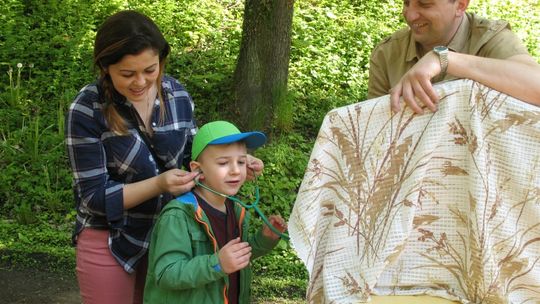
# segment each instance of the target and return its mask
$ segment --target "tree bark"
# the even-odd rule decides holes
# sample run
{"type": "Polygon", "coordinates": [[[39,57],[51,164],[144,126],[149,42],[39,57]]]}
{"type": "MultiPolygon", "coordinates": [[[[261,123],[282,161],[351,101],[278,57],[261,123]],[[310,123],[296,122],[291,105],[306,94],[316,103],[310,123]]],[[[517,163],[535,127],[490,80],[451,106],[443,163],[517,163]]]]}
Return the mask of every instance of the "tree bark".
{"type": "Polygon", "coordinates": [[[242,128],[248,130],[260,130],[273,134],[274,128],[287,129],[291,127],[292,121],[292,109],[291,104],[287,102],[287,90],[288,72],[291,43],[291,34],[294,0],[246,0],[245,7],[241,47],[234,75],[235,104],[238,116],[239,123],[242,128]]]}

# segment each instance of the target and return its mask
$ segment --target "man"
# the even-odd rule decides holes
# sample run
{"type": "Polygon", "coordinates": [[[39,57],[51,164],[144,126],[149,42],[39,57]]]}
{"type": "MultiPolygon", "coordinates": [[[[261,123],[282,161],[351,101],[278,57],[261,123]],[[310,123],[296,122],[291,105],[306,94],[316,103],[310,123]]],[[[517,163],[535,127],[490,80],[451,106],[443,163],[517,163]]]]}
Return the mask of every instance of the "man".
{"type": "Polygon", "coordinates": [[[421,103],[432,111],[436,111],[439,97],[430,82],[459,78],[466,78],[474,80],[503,93],[532,104],[540,105],[540,66],[529,54],[517,36],[511,32],[508,23],[501,21],[491,21],[466,12],[470,0],[404,0],[402,13],[409,27],[396,32],[377,46],[372,53],[370,64],[370,75],[368,87],[368,98],[390,94],[392,110],[396,112],[400,110],[400,98],[416,113],[423,113],[421,103]]]}

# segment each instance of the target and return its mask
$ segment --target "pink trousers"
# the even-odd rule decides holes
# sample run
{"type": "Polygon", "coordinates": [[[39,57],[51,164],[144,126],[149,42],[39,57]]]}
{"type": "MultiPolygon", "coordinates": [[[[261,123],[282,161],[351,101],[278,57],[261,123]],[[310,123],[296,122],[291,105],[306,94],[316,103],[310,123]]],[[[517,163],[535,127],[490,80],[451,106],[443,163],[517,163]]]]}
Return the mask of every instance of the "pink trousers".
{"type": "Polygon", "coordinates": [[[132,274],[128,274],[112,255],[108,246],[108,231],[86,228],[79,235],[77,240],[76,259],[76,269],[80,292],[83,303],[88,304],[136,304],[143,303],[143,293],[146,276],[147,266],[147,257],[137,266],[136,271],[132,274]]]}

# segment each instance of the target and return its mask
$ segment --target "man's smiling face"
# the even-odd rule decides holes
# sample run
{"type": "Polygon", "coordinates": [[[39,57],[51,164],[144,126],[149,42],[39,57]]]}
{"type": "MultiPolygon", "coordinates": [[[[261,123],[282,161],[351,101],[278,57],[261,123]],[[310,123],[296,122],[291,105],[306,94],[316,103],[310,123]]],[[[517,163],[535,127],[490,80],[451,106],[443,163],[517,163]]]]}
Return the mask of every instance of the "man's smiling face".
{"type": "Polygon", "coordinates": [[[458,28],[465,10],[468,5],[468,1],[464,0],[404,0],[402,13],[413,34],[413,38],[422,46],[424,51],[427,51],[438,45],[447,45],[454,35],[458,28]]]}

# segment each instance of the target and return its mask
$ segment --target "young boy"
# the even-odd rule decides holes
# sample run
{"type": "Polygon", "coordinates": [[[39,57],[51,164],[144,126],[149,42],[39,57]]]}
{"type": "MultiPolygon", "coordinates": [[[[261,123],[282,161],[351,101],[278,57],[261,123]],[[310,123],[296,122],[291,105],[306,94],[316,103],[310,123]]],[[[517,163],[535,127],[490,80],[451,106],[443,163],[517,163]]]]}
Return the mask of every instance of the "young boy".
{"type": "MultiPolygon", "coordinates": [[[[251,276],[250,259],[259,257],[267,253],[278,243],[279,238],[266,224],[255,236],[248,236],[248,228],[250,213],[244,208],[224,196],[235,196],[247,177],[247,148],[253,149],[263,145],[266,141],[265,134],[258,132],[241,133],[233,124],[223,121],[216,121],[204,125],[198,132],[193,140],[191,170],[200,172],[198,185],[191,191],[168,203],[161,213],[154,227],[150,244],[148,272],[144,295],[144,303],[250,303],[250,286],[251,276]]],[[[286,230],[285,221],[279,216],[270,216],[269,221],[281,233],[286,230]]]]}

